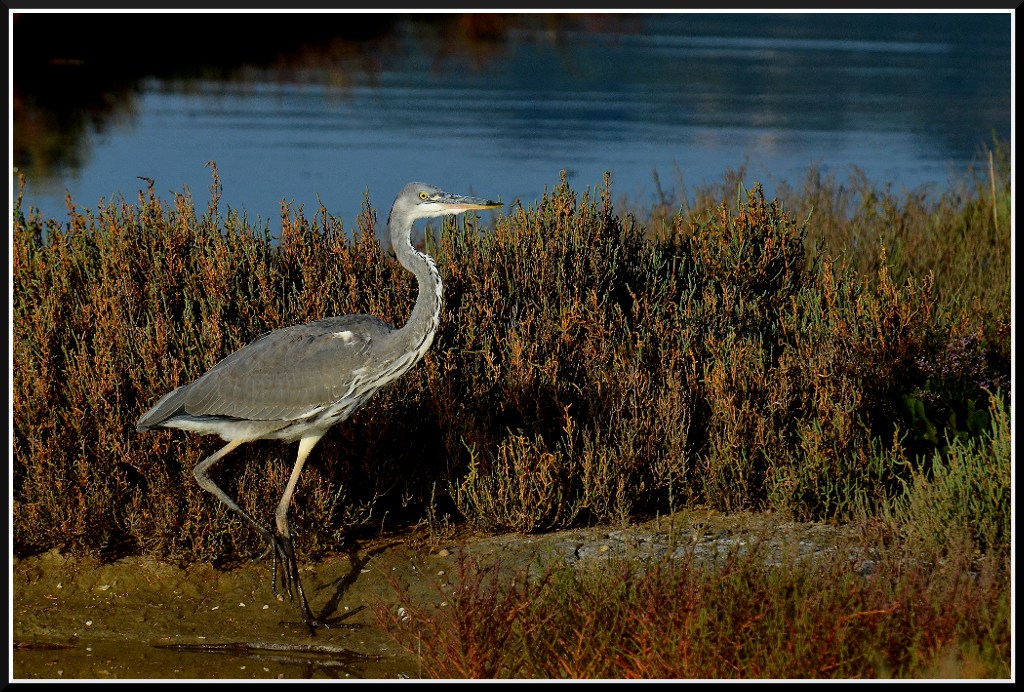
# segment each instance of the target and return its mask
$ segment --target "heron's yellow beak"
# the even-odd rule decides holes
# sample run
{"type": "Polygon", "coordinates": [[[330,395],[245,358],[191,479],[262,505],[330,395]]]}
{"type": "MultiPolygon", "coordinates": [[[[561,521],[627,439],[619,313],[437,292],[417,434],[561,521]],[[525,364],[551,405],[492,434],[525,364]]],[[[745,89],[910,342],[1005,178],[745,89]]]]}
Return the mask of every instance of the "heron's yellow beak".
{"type": "Polygon", "coordinates": [[[455,213],[471,210],[498,208],[504,205],[502,203],[481,198],[462,195],[446,194],[441,196],[435,201],[439,204],[447,211],[455,213]]]}

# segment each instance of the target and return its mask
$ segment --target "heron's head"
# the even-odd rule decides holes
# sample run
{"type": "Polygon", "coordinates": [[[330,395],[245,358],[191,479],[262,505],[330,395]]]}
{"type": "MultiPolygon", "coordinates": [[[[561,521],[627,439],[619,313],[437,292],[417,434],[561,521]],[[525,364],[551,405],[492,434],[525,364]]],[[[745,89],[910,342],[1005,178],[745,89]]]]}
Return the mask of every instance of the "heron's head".
{"type": "Polygon", "coordinates": [[[417,219],[458,214],[467,211],[502,207],[502,203],[481,198],[450,193],[427,183],[412,182],[406,185],[398,195],[392,208],[389,223],[393,220],[405,224],[410,224],[417,219]]]}

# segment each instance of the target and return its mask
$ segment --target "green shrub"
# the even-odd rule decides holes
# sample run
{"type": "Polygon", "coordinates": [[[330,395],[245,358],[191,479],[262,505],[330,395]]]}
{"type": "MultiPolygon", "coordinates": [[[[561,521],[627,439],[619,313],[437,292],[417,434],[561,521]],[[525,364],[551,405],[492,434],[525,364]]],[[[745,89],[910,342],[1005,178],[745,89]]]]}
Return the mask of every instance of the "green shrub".
{"type": "Polygon", "coordinates": [[[956,436],[942,454],[936,453],[928,468],[916,468],[904,489],[882,513],[915,553],[928,553],[943,556],[966,545],[1009,562],[1012,540],[1011,526],[1012,466],[1010,421],[1002,397],[994,394],[990,398],[989,415],[992,423],[978,437],[956,436]]]}

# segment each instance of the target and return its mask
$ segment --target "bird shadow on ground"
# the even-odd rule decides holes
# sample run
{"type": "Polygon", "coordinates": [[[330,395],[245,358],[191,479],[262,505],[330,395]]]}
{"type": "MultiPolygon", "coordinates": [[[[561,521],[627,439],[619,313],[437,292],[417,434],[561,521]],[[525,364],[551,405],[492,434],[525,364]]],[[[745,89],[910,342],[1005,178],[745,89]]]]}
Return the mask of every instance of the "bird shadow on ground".
{"type": "Polygon", "coordinates": [[[348,557],[349,569],[347,573],[316,589],[317,592],[333,589],[333,594],[322,608],[317,620],[323,626],[328,628],[345,627],[357,630],[365,625],[347,624],[343,622],[362,610],[367,606],[361,605],[338,616],[340,605],[345,595],[355,583],[359,576],[375,555],[383,553],[388,549],[389,545],[381,545],[360,555],[359,543],[353,539],[344,552],[348,557]]]}

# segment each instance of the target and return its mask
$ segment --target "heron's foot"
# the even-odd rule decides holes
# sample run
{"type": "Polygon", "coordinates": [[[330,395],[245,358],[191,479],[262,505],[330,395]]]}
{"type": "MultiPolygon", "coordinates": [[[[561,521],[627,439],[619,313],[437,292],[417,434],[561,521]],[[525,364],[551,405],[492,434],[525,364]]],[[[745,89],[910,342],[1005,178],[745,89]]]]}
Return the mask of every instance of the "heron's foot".
{"type": "Polygon", "coordinates": [[[273,554],[272,587],[275,596],[283,601],[283,595],[278,590],[278,562],[282,563],[280,581],[283,592],[290,600],[295,601],[297,593],[299,608],[303,622],[309,630],[311,636],[315,636],[315,627],[327,625],[316,619],[312,613],[302,587],[292,542],[290,538],[276,533],[268,533],[269,546],[267,552],[273,554]]]}

